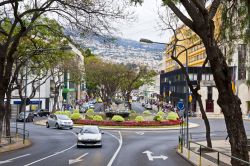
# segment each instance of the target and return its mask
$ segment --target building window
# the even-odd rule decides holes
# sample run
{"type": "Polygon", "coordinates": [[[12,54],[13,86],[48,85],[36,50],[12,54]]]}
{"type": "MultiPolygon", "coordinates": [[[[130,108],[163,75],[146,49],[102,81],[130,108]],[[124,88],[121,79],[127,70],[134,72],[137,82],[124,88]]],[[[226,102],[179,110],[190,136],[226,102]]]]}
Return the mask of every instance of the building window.
{"type": "Polygon", "coordinates": [[[209,74],[206,74],[206,80],[211,80],[209,78],[209,74]]]}
{"type": "Polygon", "coordinates": [[[213,76],[214,75],[210,74],[210,80],[214,80],[213,76]]]}
{"type": "Polygon", "coordinates": [[[189,74],[189,78],[192,82],[193,79],[194,81],[193,74],[189,74]]]}
{"type": "Polygon", "coordinates": [[[197,80],[197,74],[194,74],[193,76],[193,80],[197,80]]]}
{"type": "Polygon", "coordinates": [[[205,74],[202,74],[202,80],[206,80],[205,74]]]}

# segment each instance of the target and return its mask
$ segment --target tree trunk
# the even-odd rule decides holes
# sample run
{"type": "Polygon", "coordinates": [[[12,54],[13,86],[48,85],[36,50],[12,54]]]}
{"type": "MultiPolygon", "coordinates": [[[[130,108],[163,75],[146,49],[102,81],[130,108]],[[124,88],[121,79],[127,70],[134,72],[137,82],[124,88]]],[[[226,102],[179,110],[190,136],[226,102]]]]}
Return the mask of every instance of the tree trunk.
{"type": "Polygon", "coordinates": [[[3,124],[5,112],[6,112],[4,100],[5,98],[5,94],[7,87],[5,88],[4,84],[2,84],[4,83],[0,81],[0,142],[1,144],[1,140],[3,135],[3,124]]]}
{"type": "Polygon", "coordinates": [[[24,99],[21,99],[21,103],[19,109],[19,113],[24,112],[22,111],[26,111],[26,108],[23,108],[27,105],[24,104],[24,99]]]}
{"type": "Polygon", "coordinates": [[[207,146],[211,148],[212,148],[212,144],[210,134],[210,125],[207,117],[202,103],[201,96],[200,94],[193,94],[196,96],[200,109],[202,116],[202,118],[204,122],[206,129],[206,134],[207,146]]]}
{"type": "Polygon", "coordinates": [[[56,111],[59,107],[58,101],[59,93],[59,88],[56,87],[55,89],[55,93],[53,106],[52,113],[56,112],[56,111]]]}
{"type": "Polygon", "coordinates": [[[0,105],[0,144],[2,139],[3,123],[3,120],[5,112],[4,103],[0,101],[1,102],[0,105]]]}
{"type": "Polygon", "coordinates": [[[126,101],[128,101],[128,104],[129,110],[132,110],[132,106],[130,102],[130,93],[127,93],[126,96],[126,101]]]}
{"type": "Polygon", "coordinates": [[[10,136],[10,123],[11,109],[11,103],[10,105],[11,97],[11,92],[12,92],[10,88],[7,92],[6,96],[7,96],[6,106],[5,110],[6,108],[5,117],[5,121],[6,127],[5,125],[6,129],[6,136],[10,136]]]}
{"type": "MultiPolygon", "coordinates": [[[[208,32],[203,39],[203,42],[206,48],[207,55],[210,62],[211,68],[217,88],[219,92],[219,97],[217,102],[221,108],[225,118],[225,121],[229,137],[229,141],[231,146],[231,150],[232,156],[239,158],[246,161],[249,161],[249,158],[247,148],[247,139],[243,122],[241,109],[240,106],[241,102],[239,98],[235,96],[232,90],[231,78],[231,74],[229,69],[226,63],[226,61],[214,38],[209,36],[208,32]]],[[[231,163],[234,166],[246,165],[232,158],[231,163]]]]}

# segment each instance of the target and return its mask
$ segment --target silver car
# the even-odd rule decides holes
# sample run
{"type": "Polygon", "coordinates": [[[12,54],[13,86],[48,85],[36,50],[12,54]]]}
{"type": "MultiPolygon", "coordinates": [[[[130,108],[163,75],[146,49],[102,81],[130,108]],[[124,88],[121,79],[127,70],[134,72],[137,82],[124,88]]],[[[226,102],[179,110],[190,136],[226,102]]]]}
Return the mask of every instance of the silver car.
{"type": "Polygon", "coordinates": [[[100,130],[98,126],[84,126],[80,131],[77,136],[77,146],[78,148],[82,146],[95,146],[102,147],[102,134],[103,134],[100,130]]]}
{"type": "Polygon", "coordinates": [[[52,116],[51,114],[48,118],[48,122],[47,120],[46,125],[47,128],[52,127],[54,127],[58,129],[63,128],[67,128],[72,129],[73,127],[73,122],[68,116],[59,114],[60,115],[54,114],[52,116]]]}

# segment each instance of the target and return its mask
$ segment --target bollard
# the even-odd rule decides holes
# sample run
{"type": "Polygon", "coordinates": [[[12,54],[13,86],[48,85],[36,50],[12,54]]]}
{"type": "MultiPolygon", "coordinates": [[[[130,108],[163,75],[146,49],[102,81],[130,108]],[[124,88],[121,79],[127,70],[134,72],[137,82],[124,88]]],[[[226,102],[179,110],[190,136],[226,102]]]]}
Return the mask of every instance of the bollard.
{"type": "Polygon", "coordinates": [[[219,153],[218,151],[217,158],[217,165],[219,166],[220,162],[219,153]]]}
{"type": "Polygon", "coordinates": [[[190,141],[187,143],[189,144],[188,147],[188,161],[190,158],[190,141]]]}

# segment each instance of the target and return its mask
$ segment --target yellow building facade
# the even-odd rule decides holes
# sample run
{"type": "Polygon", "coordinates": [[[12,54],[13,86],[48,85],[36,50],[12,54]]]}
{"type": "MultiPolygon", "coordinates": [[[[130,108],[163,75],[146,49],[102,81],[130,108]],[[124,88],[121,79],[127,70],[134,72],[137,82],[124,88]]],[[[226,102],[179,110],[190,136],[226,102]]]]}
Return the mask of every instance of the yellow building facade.
{"type": "MultiPolygon", "coordinates": [[[[206,51],[204,46],[202,42],[198,36],[191,30],[187,27],[188,26],[183,25],[176,30],[176,36],[172,36],[168,45],[166,49],[165,64],[165,72],[173,71],[174,70],[180,68],[178,64],[171,58],[172,52],[173,50],[171,45],[176,41],[176,37],[178,40],[177,45],[180,45],[185,47],[176,46],[176,50],[173,54],[174,56],[178,56],[179,61],[186,66],[186,53],[184,47],[187,49],[188,62],[188,66],[192,67],[196,67],[200,66],[204,63],[206,56],[206,51]]],[[[214,18],[215,26],[215,37],[218,39],[221,26],[221,13],[222,12],[218,11],[214,18]]]]}

